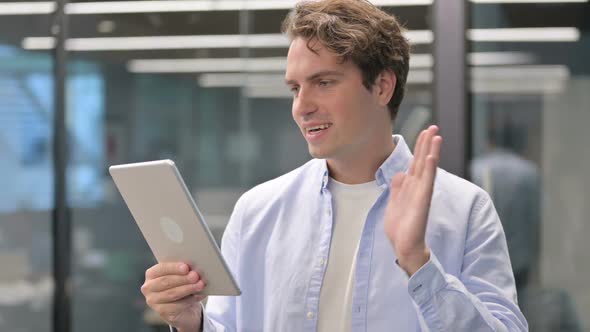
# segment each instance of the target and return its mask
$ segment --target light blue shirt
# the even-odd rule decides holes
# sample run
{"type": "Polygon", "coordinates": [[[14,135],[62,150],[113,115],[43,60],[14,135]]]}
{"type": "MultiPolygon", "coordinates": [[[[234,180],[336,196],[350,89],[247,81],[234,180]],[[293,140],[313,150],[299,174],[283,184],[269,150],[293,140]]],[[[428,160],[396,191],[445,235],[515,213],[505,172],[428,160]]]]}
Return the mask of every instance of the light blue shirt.
{"type": "MultiPolygon", "coordinates": [[[[352,305],[352,332],[373,331],[527,331],[527,323],[516,303],[516,292],[503,229],[489,196],[477,186],[439,169],[436,180],[425,240],[431,249],[431,260],[410,278],[396,263],[396,255],[383,230],[384,213],[390,194],[389,185],[393,176],[408,169],[412,155],[402,136],[393,136],[397,147],[375,174],[377,184],[385,190],[369,211],[361,236],[357,256],[352,305]]],[[[204,331],[265,331],[269,332],[316,331],[320,290],[329,254],[332,231],[332,198],[327,186],[329,176],[325,160],[314,159],[294,171],[256,187],[244,194],[237,203],[222,240],[222,252],[243,293],[238,297],[210,297],[204,315],[204,331]]]]}

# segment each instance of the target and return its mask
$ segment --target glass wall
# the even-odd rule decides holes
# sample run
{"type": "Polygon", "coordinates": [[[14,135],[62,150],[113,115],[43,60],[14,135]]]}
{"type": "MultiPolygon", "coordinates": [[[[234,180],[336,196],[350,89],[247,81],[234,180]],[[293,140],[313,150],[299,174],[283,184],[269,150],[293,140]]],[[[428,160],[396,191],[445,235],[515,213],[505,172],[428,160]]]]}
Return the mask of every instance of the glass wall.
{"type": "Polygon", "coordinates": [[[505,229],[518,289],[520,303],[529,321],[531,331],[590,331],[590,290],[586,281],[590,272],[587,255],[589,249],[586,237],[590,230],[588,201],[590,184],[587,172],[590,166],[587,148],[590,138],[586,127],[590,117],[590,65],[587,60],[590,56],[590,3],[582,1],[567,3],[477,3],[470,6],[471,24],[468,34],[471,51],[468,55],[471,76],[472,112],[472,146],[473,158],[470,169],[473,180],[491,193],[505,229]]]}
{"type": "MultiPolygon", "coordinates": [[[[294,169],[309,160],[306,145],[291,117],[291,95],[283,80],[288,42],[278,29],[289,8],[282,5],[246,11],[246,0],[227,10],[196,7],[189,9],[149,8],[150,1],[139,1],[131,7],[116,1],[97,6],[82,2],[69,3],[67,10],[69,22],[67,91],[68,165],[68,201],[72,209],[73,257],[73,331],[150,331],[164,326],[146,306],[139,290],[146,269],[155,261],[109,176],[108,165],[166,158],[174,159],[218,241],[238,197],[249,188],[294,169]]],[[[468,54],[471,131],[470,178],[491,194],[505,229],[522,306],[533,331],[590,331],[590,289],[585,282],[590,273],[587,242],[590,188],[587,124],[590,120],[590,3],[586,1],[511,1],[469,0],[468,54]]],[[[53,74],[51,70],[50,3],[33,4],[0,2],[0,233],[0,266],[11,266],[0,270],[0,331],[49,331],[51,326],[51,211],[53,207],[53,171],[52,164],[53,74]]],[[[432,57],[431,4],[399,6],[394,1],[376,1],[406,24],[413,49],[406,97],[395,125],[395,132],[405,136],[411,147],[418,131],[432,122],[432,57]]]]}
{"type": "Polygon", "coordinates": [[[51,56],[49,52],[29,52],[20,47],[22,39],[28,35],[45,34],[49,31],[49,17],[45,15],[20,15],[21,11],[10,11],[4,8],[0,12],[0,200],[0,278],[0,331],[51,331],[52,285],[51,226],[53,204],[53,168],[52,164],[53,78],[51,67],[51,56]]]}

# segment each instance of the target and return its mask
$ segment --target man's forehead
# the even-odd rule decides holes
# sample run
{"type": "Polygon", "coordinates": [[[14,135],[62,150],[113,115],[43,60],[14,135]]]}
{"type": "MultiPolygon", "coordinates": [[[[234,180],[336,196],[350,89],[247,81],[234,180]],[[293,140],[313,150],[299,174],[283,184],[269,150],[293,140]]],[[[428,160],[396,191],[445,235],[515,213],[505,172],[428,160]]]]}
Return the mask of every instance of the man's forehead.
{"type": "Polygon", "coordinates": [[[316,38],[307,39],[302,37],[295,37],[291,42],[288,53],[290,54],[293,52],[307,52],[312,53],[319,56],[322,54],[326,54],[326,55],[330,54],[335,55],[332,51],[323,44],[316,38]]]}

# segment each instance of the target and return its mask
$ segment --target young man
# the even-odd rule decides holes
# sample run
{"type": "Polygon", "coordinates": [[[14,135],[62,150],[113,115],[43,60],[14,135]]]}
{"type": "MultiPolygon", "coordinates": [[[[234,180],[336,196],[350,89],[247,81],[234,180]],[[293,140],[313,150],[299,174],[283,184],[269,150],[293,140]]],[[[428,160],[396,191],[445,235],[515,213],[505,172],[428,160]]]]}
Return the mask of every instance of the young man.
{"type": "Polygon", "coordinates": [[[391,136],[392,124],[402,99],[408,70],[409,47],[396,20],[363,0],[325,0],[299,3],[284,22],[284,30],[292,40],[288,55],[286,81],[293,93],[293,116],[308,144],[313,160],[283,176],[255,187],[239,198],[222,240],[222,252],[243,292],[240,297],[210,297],[204,314],[197,292],[205,286],[195,271],[183,263],[158,264],[148,270],[142,290],[149,305],[179,331],[271,331],[527,331],[527,324],[516,303],[516,294],[504,234],[490,198],[476,186],[437,168],[442,139],[433,125],[419,135],[413,157],[401,136],[391,136]]]}

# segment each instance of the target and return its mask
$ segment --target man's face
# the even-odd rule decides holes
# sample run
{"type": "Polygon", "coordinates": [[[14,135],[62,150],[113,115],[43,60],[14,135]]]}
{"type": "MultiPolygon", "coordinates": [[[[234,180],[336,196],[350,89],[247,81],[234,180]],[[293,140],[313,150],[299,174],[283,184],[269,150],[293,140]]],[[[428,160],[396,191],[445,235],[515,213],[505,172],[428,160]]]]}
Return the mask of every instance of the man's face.
{"type": "Polygon", "coordinates": [[[384,109],[378,106],[378,98],[375,93],[368,90],[362,83],[362,72],[352,61],[341,62],[339,57],[316,41],[310,44],[317,53],[312,52],[307,46],[307,40],[297,37],[292,43],[288,52],[286,76],[287,85],[293,92],[292,114],[308,144],[310,154],[316,158],[347,160],[360,156],[368,149],[373,149],[379,131],[375,130],[381,121],[389,121],[389,117],[384,109]]]}

